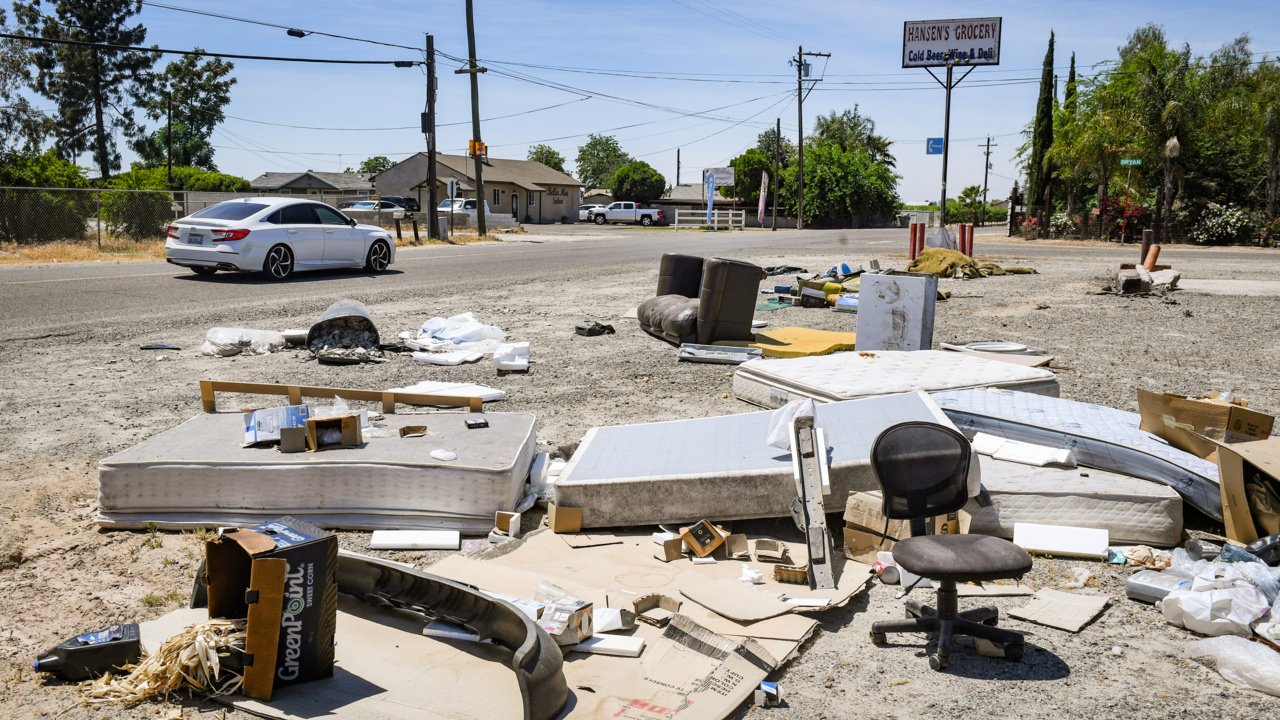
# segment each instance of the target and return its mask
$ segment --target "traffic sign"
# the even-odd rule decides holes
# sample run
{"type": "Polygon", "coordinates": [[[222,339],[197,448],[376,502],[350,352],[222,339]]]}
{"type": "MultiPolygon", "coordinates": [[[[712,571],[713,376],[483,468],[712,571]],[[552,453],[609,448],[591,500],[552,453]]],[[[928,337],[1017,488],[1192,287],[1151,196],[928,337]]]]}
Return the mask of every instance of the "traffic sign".
{"type": "Polygon", "coordinates": [[[1120,159],[1119,164],[1122,166],[1141,166],[1143,161],[1139,158],[1127,158],[1125,159],[1120,159]]]}
{"type": "Polygon", "coordinates": [[[938,155],[943,154],[943,147],[944,145],[943,138],[928,138],[926,141],[926,154],[931,155],[938,155]]]}

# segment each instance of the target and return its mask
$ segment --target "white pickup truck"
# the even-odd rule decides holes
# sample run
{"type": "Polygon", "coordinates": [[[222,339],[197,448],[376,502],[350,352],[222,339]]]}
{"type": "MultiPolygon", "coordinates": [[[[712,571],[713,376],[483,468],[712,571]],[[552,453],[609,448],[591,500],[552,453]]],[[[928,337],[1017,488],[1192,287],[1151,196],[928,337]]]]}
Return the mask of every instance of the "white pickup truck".
{"type": "Polygon", "coordinates": [[[588,220],[598,225],[603,225],[611,223],[639,223],[646,227],[665,220],[665,211],[658,208],[643,208],[634,202],[615,202],[605,207],[589,211],[588,220]]]}

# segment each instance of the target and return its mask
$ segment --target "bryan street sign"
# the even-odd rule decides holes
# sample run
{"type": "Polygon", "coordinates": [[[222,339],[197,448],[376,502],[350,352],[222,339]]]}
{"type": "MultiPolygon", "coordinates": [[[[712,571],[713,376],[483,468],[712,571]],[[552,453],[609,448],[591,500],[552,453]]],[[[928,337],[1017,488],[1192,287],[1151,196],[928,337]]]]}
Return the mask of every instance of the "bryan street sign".
{"type": "Polygon", "coordinates": [[[1141,166],[1143,161],[1139,158],[1133,159],[1126,159],[1128,158],[1119,160],[1120,166],[1141,166]]]}

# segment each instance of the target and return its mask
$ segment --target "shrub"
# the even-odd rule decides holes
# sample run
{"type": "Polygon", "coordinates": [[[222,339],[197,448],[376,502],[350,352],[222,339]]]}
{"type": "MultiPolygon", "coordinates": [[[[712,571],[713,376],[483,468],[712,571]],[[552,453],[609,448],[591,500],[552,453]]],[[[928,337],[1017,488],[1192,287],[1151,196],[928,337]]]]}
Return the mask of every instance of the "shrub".
{"type": "Polygon", "coordinates": [[[1063,236],[1073,234],[1077,231],[1076,224],[1065,212],[1052,214],[1049,224],[1049,229],[1051,234],[1059,236],[1063,236]]]}
{"type": "Polygon", "coordinates": [[[1250,229],[1250,222],[1247,214],[1242,208],[1210,202],[1192,231],[1191,236],[1194,242],[1201,244],[1214,245],[1230,244],[1247,240],[1250,229]]]}

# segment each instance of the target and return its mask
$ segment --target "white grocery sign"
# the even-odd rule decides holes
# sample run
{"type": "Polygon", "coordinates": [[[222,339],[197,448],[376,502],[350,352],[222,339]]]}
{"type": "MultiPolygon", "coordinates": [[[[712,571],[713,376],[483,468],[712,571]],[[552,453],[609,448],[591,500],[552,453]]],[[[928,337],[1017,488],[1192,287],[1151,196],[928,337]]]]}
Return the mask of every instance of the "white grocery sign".
{"type": "Polygon", "coordinates": [[[992,18],[961,19],[926,21],[909,21],[904,23],[903,62],[902,67],[944,67],[948,57],[958,65],[998,65],[1002,18],[992,18]]]}

